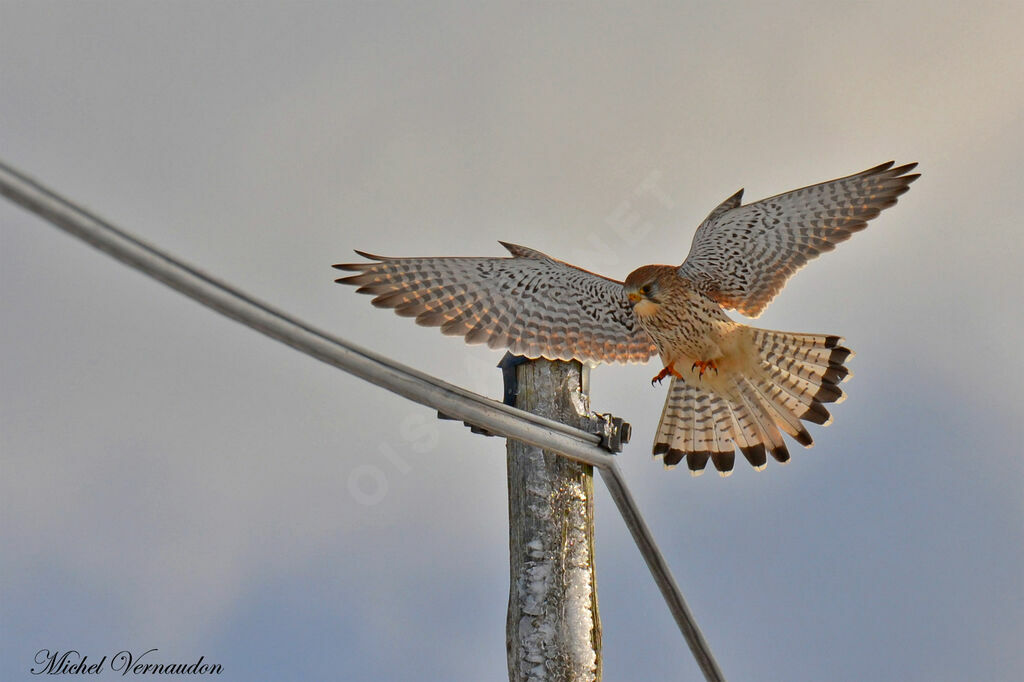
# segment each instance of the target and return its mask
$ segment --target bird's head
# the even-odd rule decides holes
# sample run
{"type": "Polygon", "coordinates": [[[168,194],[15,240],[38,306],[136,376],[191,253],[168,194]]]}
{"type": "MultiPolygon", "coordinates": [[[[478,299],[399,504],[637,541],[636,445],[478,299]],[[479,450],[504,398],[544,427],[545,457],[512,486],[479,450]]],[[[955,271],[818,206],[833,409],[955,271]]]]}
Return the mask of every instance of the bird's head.
{"type": "Polygon", "coordinates": [[[663,297],[665,293],[666,276],[671,276],[675,269],[670,266],[656,265],[648,265],[637,269],[628,276],[624,283],[624,290],[636,313],[642,316],[654,314],[663,302],[663,297]]]}

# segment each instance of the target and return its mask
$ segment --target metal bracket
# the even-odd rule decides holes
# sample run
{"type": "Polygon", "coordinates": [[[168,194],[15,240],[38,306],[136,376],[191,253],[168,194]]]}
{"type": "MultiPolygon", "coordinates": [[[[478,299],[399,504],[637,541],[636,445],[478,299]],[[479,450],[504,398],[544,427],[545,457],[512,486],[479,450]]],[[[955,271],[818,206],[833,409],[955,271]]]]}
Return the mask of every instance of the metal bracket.
{"type": "Polygon", "coordinates": [[[631,436],[631,425],[620,417],[616,417],[609,413],[593,414],[589,417],[589,423],[582,428],[601,437],[601,447],[614,454],[622,452],[624,444],[629,443],[631,436]]]}
{"type": "Polygon", "coordinates": [[[502,370],[504,391],[503,389],[503,400],[504,404],[515,407],[516,403],[516,398],[519,392],[516,368],[520,365],[528,362],[528,358],[522,356],[514,355],[510,352],[506,352],[497,366],[502,370]]]}

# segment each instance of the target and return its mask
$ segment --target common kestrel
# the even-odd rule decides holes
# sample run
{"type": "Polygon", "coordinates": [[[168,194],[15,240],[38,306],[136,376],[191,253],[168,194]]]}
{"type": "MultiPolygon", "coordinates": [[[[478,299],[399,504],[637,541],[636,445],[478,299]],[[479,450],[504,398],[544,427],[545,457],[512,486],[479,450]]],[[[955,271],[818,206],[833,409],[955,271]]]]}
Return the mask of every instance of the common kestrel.
{"type": "Polygon", "coordinates": [[[757,470],[766,467],[766,452],[782,463],[790,458],[779,429],[806,447],[813,443],[801,420],[821,424],[832,422],[824,403],[840,402],[845,396],[839,385],[850,373],[843,363],[853,355],[838,336],[781,332],[754,328],[729,319],[722,308],[756,318],[797,270],[819,254],[831,250],[896,201],[916,178],[914,163],[896,167],[889,162],[859,173],[741,206],[742,189],[717,206],[696,230],[689,254],[681,266],[649,265],[636,269],[622,283],[576,267],[529,248],[500,242],[512,255],[504,258],[389,258],[356,251],[370,261],[333,267],[359,273],[336,280],[375,296],[372,303],[452,335],[524,356],[590,362],[642,362],[659,353],[664,368],[651,382],[672,377],[652,450],[671,468],[685,458],[692,474],[703,472],[709,458],[723,476],[732,471],[736,447],[757,470]]]}

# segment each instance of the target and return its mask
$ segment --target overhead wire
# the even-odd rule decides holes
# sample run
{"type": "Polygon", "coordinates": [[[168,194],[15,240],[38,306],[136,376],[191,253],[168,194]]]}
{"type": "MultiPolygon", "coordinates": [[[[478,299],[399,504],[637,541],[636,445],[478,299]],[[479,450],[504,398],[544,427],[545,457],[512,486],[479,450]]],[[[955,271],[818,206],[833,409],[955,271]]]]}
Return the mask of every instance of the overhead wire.
{"type": "Polygon", "coordinates": [[[721,682],[725,679],[621,473],[614,456],[600,447],[600,436],[526,412],[453,385],[320,330],[270,306],[127,233],[0,161],[0,195],[127,265],[222,314],[310,356],[448,416],[479,426],[494,434],[522,441],[597,468],[706,680],[721,682]]]}

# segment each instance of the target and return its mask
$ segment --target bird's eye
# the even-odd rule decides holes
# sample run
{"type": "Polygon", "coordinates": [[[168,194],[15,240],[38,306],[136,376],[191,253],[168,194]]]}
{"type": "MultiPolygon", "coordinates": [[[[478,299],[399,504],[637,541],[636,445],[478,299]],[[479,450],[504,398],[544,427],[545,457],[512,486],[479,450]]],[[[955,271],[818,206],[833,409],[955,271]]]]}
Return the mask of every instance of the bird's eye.
{"type": "Polygon", "coordinates": [[[641,287],[640,291],[642,295],[646,296],[650,295],[651,291],[651,285],[648,284],[641,287]]]}

